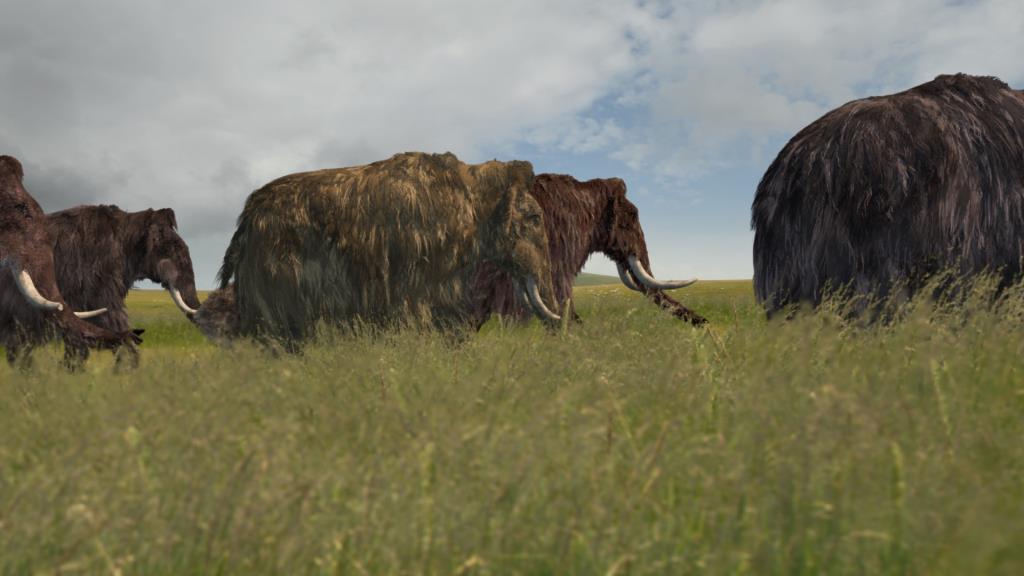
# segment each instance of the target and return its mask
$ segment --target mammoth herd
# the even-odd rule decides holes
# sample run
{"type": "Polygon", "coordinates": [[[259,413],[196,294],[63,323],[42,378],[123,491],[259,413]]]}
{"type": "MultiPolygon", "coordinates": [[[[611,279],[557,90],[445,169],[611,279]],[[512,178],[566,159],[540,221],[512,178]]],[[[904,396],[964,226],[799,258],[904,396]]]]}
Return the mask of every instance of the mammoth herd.
{"type": "Polygon", "coordinates": [[[430,328],[448,332],[479,328],[494,312],[526,320],[531,314],[556,324],[565,311],[575,315],[570,303],[572,281],[592,253],[604,252],[618,264],[624,283],[693,325],[706,321],[662,291],[688,285],[693,281],[660,281],[651,276],[649,258],[636,207],[626,199],[626,185],[618,178],[581,182],[564,175],[535,175],[528,161],[463,163],[453,155],[410,152],[362,166],[292,174],[271,182],[249,195],[224,257],[219,287],[200,305],[188,247],[178,234],[174,211],[166,209],[127,213],[114,206],[81,206],[46,216],[24,188],[22,164],[10,156],[0,157],[0,188],[3,216],[0,246],[9,274],[0,274],[0,337],[10,363],[27,365],[33,348],[62,335],[66,362],[74,368],[87,358],[89,348],[134,348],[142,330],[132,331],[123,301],[134,282],[147,279],[165,286],[176,306],[215,342],[244,337],[277,341],[292,350],[313,334],[319,324],[430,328]]]}
{"type": "MultiPolygon", "coordinates": [[[[27,362],[33,348],[60,336],[69,366],[81,365],[91,348],[136,349],[142,330],[132,330],[123,301],[137,280],[148,279],[165,287],[178,308],[208,337],[218,342],[244,337],[275,341],[292,350],[316,332],[318,325],[428,328],[447,332],[477,329],[493,314],[558,323],[566,313],[578,321],[571,299],[573,280],[593,253],[603,253],[616,263],[621,282],[685,322],[700,326],[707,320],[664,292],[694,283],[654,279],[637,209],[626,197],[626,184],[618,177],[581,182],[567,175],[535,174],[528,161],[465,163],[452,155],[409,152],[366,165],[293,174],[272,181],[248,196],[219,271],[219,287],[199,303],[190,255],[171,209],[127,213],[114,206],[83,206],[46,215],[24,187],[22,165],[11,156],[0,156],[0,317],[0,340],[11,363],[27,362]]],[[[965,275],[996,271],[1006,284],[1019,278],[1024,247],[1024,94],[995,78],[948,74],[898,94],[856,100],[831,111],[796,134],[780,152],[758,185],[752,208],[755,296],[770,314],[797,304],[817,306],[832,288],[847,288],[856,294],[885,297],[898,288],[909,296],[935,271],[953,269],[965,275]]]]}

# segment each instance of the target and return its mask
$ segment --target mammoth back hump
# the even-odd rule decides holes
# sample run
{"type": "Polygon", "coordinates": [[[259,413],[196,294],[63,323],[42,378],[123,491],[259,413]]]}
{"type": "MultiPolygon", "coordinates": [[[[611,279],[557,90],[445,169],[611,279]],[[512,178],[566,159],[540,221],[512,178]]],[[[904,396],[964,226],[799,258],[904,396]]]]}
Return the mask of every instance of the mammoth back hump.
{"type": "Polygon", "coordinates": [[[359,167],[316,171],[286,176],[251,194],[240,222],[246,248],[240,256],[240,268],[257,266],[261,273],[283,274],[299,278],[312,266],[345,266],[351,275],[360,270],[364,281],[374,278],[392,281],[446,277],[462,266],[476,254],[477,199],[471,184],[466,182],[458,166],[410,164],[396,166],[386,161],[359,167]]]}

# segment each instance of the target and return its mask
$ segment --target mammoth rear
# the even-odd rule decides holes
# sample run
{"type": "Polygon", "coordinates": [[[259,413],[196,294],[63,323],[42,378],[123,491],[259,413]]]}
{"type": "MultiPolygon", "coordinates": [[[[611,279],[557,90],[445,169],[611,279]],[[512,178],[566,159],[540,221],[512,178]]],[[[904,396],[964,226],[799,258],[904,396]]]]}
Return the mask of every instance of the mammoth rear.
{"type": "Polygon", "coordinates": [[[1019,276],[1024,238],[1024,95],[995,78],[961,75],[943,76],[899,94],[855,100],[832,111],[800,131],[784,147],[760,181],[752,209],[755,296],[772,313],[785,306],[805,302],[817,307],[829,289],[847,289],[855,295],[886,298],[897,285],[905,296],[911,296],[932,273],[949,268],[965,276],[986,271],[1001,272],[1005,283],[1019,276]]]}

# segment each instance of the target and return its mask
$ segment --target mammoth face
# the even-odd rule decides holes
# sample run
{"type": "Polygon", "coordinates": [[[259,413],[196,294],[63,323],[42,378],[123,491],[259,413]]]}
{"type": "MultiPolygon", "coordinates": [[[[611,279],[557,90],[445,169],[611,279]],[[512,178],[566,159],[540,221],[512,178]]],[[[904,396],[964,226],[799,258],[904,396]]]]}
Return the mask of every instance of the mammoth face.
{"type": "Polygon", "coordinates": [[[235,294],[235,284],[230,284],[225,287],[211,292],[194,317],[195,324],[210,340],[219,344],[226,345],[233,339],[239,336],[238,315],[235,294]]]}
{"type": "Polygon", "coordinates": [[[143,271],[148,279],[161,285],[170,292],[175,303],[185,314],[191,317],[200,306],[196,291],[193,267],[188,247],[176,230],[176,219],[172,209],[160,209],[147,214],[145,237],[145,251],[143,271]]]}
{"type": "Polygon", "coordinates": [[[0,156],[0,273],[11,273],[20,291],[33,305],[42,310],[60,312],[65,307],[56,286],[54,265],[50,237],[45,225],[45,216],[37,202],[32,198],[22,184],[23,170],[19,161],[9,156],[0,156]]]}
{"type": "Polygon", "coordinates": [[[607,216],[607,237],[603,251],[615,262],[626,262],[629,256],[633,255],[646,263],[648,257],[646,243],[639,219],[639,212],[635,205],[625,196],[626,192],[625,184],[621,179],[615,178],[608,181],[611,188],[607,216]]]}
{"type": "Polygon", "coordinates": [[[532,183],[532,168],[528,176],[514,177],[506,193],[502,198],[487,225],[489,239],[485,239],[485,258],[508,272],[522,295],[541,318],[548,321],[560,321],[557,312],[561,307],[555,300],[552,286],[549,243],[545,225],[543,209],[528,191],[532,183]]]}
{"type": "Polygon", "coordinates": [[[610,192],[605,217],[605,231],[599,249],[611,258],[617,265],[620,278],[626,286],[638,291],[679,289],[693,284],[697,280],[657,280],[650,272],[650,261],[637,207],[626,196],[626,185],[621,179],[614,178],[606,180],[610,192]]]}
{"type": "Polygon", "coordinates": [[[0,156],[0,257],[7,263],[19,262],[31,260],[33,244],[46,240],[45,222],[43,213],[37,202],[30,196],[23,186],[23,170],[19,161],[9,156],[0,156]]]}

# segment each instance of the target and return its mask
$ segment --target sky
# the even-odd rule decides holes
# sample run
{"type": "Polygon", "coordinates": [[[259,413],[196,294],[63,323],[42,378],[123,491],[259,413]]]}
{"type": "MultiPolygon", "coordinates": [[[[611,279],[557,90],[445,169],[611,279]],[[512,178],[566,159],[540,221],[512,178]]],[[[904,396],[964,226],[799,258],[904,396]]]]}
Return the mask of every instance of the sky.
{"type": "MultiPolygon", "coordinates": [[[[19,157],[26,169],[25,185],[47,212],[84,204],[116,204],[127,211],[171,207],[191,251],[199,288],[210,288],[247,194],[276,177],[304,170],[365,164],[404,151],[452,152],[465,162],[524,159],[538,172],[569,173],[579,178],[622,177],[640,213],[655,275],[664,278],[751,278],[750,204],[761,175],[791,135],[829,110],[857,98],[901,91],[947,72],[993,75],[1024,89],[1024,4],[1021,0],[955,1],[931,0],[676,0],[290,0],[94,0],[90,1],[0,0],[0,153],[19,157]]],[[[596,255],[585,270],[614,275],[614,264],[596,255]]]]}

